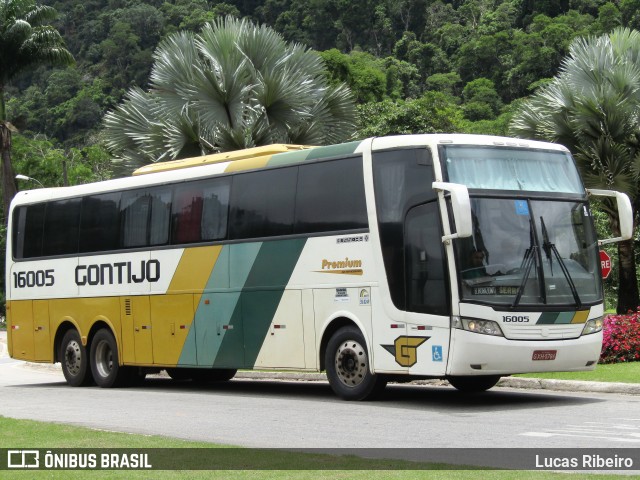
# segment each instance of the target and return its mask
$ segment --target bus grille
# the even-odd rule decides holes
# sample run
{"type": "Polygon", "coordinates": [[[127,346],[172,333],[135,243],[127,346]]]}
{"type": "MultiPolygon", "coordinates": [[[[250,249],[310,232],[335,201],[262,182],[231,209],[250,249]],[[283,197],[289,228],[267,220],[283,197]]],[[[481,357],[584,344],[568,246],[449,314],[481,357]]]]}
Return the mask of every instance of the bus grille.
{"type": "Polygon", "coordinates": [[[552,340],[578,338],[584,328],[584,324],[541,325],[518,325],[500,324],[506,338],[514,340],[552,340]]]}

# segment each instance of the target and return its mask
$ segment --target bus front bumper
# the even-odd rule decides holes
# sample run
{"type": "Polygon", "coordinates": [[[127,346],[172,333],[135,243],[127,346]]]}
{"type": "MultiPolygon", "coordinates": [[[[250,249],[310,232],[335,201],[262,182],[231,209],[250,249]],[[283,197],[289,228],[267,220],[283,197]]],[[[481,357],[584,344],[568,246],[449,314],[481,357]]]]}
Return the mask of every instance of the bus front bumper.
{"type": "Polygon", "coordinates": [[[520,373],[563,371],[578,371],[593,370],[599,358],[602,345],[602,332],[583,336],[578,338],[548,341],[544,340],[510,340],[503,337],[479,334],[453,328],[447,372],[448,375],[504,375],[520,373]]]}

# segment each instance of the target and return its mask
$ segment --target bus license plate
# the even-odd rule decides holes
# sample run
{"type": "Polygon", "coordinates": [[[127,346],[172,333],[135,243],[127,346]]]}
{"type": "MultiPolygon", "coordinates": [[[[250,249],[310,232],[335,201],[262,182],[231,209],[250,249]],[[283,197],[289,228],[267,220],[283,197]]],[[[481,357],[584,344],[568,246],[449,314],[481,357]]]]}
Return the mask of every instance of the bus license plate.
{"type": "Polygon", "coordinates": [[[532,360],[536,361],[537,360],[555,360],[556,358],[557,350],[537,350],[533,352],[532,360]]]}

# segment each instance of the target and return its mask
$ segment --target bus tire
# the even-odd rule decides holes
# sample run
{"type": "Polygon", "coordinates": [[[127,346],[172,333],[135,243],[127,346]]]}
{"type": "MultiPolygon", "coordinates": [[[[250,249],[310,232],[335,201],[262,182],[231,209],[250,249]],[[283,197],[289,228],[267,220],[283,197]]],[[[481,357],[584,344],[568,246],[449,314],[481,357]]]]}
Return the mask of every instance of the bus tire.
{"type": "Polygon", "coordinates": [[[203,383],[224,382],[232,379],[237,373],[237,369],[195,369],[191,377],[194,382],[203,383]]]}
{"type": "Polygon", "coordinates": [[[119,365],[119,361],[117,345],[116,341],[112,333],[106,329],[100,329],[94,336],[91,342],[90,354],[91,364],[91,369],[95,381],[97,385],[103,388],[108,388],[121,386],[125,385],[130,378],[128,369],[119,365]]]}
{"type": "Polygon", "coordinates": [[[68,384],[75,387],[87,385],[91,384],[93,380],[90,369],[88,368],[89,360],[86,348],[82,344],[78,331],[74,329],[70,329],[64,335],[61,343],[59,349],[58,357],[60,360],[64,376],[68,384]]]}
{"type": "Polygon", "coordinates": [[[448,382],[459,391],[467,393],[482,392],[490,389],[497,384],[501,377],[499,376],[457,376],[447,377],[448,382]]]}
{"type": "Polygon", "coordinates": [[[126,368],[128,371],[128,376],[125,382],[126,386],[135,387],[142,385],[144,382],[146,377],[146,373],[142,369],[138,367],[119,367],[122,368],[126,368]]]}
{"type": "Polygon", "coordinates": [[[192,369],[188,368],[181,368],[178,367],[174,368],[166,368],[166,372],[171,379],[175,381],[188,381],[192,379],[192,369]]]}
{"type": "Polygon", "coordinates": [[[326,373],[331,387],[338,396],[345,400],[364,400],[372,398],[383,390],[386,385],[386,379],[379,375],[372,374],[370,370],[369,357],[364,337],[358,328],[352,327],[344,327],[335,332],[328,342],[325,354],[326,373]]]}

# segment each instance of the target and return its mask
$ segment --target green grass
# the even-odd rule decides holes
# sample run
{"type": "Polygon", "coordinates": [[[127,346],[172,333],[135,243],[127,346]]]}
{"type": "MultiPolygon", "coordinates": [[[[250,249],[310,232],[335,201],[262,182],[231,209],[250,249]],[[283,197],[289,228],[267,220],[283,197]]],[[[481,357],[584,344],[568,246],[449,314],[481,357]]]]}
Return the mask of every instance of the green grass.
{"type": "Polygon", "coordinates": [[[522,377],[565,380],[591,381],[602,382],[640,383],[640,362],[632,362],[630,363],[604,364],[597,365],[595,370],[586,372],[565,372],[537,373],[518,375],[522,377]]]}
{"type": "MultiPolygon", "coordinates": [[[[574,479],[575,475],[548,472],[472,470],[449,470],[456,467],[439,464],[424,464],[419,467],[432,469],[409,470],[415,463],[390,460],[371,460],[350,456],[337,456],[276,451],[264,452],[250,449],[251,461],[267,465],[268,470],[227,470],[205,471],[172,470],[134,471],[26,471],[0,471],[0,478],[23,479],[74,479],[88,477],[92,479],[132,478],[175,479],[276,479],[280,480],[303,479],[360,479],[364,480],[401,479],[503,480],[520,479],[555,480],[574,479]],[[290,470],[291,465],[304,466],[305,470],[290,470]]],[[[226,446],[208,443],[186,441],[158,436],[138,435],[103,431],[65,425],[24,420],[18,420],[0,417],[0,448],[130,448],[134,449],[155,448],[181,449],[186,448],[207,448],[206,454],[215,454],[215,450],[226,446]]],[[[589,475],[590,480],[599,480],[620,478],[616,475],[589,475]]],[[[242,449],[233,449],[232,457],[247,458],[242,449]]]]}

